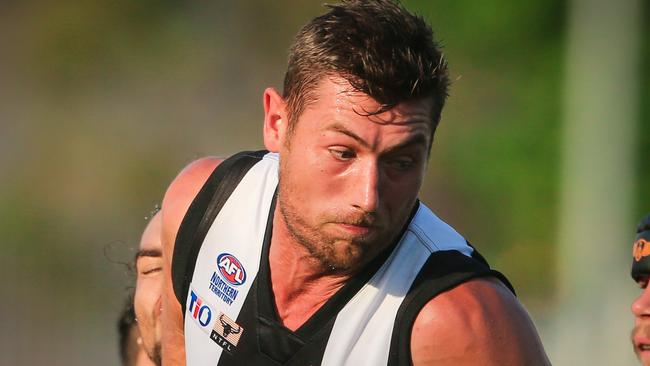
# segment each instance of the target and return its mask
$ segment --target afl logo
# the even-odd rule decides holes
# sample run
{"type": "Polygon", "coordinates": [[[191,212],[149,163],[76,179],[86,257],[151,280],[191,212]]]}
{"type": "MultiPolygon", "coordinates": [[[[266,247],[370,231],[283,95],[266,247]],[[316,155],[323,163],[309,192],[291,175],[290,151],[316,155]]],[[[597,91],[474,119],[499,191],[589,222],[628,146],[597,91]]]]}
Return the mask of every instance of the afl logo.
{"type": "Polygon", "coordinates": [[[246,277],[246,273],[244,268],[237,258],[230,254],[226,253],[223,253],[218,256],[217,261],[218,268],[223,278],[231,284],[237,286],[244,284],[246,277]]]}

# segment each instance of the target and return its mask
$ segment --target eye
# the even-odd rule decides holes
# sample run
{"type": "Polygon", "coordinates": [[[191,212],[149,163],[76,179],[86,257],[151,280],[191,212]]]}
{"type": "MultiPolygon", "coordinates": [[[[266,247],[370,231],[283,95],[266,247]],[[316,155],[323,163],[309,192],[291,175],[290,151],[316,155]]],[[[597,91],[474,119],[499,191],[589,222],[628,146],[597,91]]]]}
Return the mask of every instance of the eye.
{"type": "Polygon", "coordinates": [[[138,275],[142,275],[144,276],[154,274],[162,271],[162,260],[159,258],[143,257],[138,260],[137,265],[138,275]]]}
{"type": "Polygon", "coordinates": [[[388,160],[388,164],[393,168],[399,170],[408,170],[412,168],[416,165],[416,160],[410,157],[398,157],[388,160]]]}
{"type": "Polygon", "coordinates": [[[333,148],[328,149],[331,155],[338,160],[345,161],[347,161],[356,157],[356,156],[355,152],[350,149],[342,147],[337,147],[333,148]]]}
{"type": "Polygon", "coordinates": [[[162,267],[155,267],[151,268],[147,268],[143,269],[142,273],[143,275],[147,275],[162,271],[162,267]]]}

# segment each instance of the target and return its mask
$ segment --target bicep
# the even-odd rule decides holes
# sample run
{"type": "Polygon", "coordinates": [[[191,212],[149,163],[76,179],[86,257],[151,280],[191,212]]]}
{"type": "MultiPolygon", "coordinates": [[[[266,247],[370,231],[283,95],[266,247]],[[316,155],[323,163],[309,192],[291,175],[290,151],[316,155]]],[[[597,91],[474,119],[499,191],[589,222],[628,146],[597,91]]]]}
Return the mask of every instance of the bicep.
{"type": "Polygon", "coordinates": [[[545,365],[549,364],[533,323],[526,311],[516,298],[502,285],[492,278],[481,278],[464,283],[430,300],[419,313],[414,323],[411,335],[411,354],[414,365],[474,365],[478,363],[484,365],[545,365]]]}

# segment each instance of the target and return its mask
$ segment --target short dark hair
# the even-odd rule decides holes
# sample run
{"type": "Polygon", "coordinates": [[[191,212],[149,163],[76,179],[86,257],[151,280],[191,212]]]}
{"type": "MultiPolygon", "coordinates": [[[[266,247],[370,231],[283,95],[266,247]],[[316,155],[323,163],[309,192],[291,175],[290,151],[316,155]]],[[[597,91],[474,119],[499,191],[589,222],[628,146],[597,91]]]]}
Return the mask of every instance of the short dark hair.
{"type": "Polygon", "coordinates": [[[449,80],[446,62],[439,46],[433,39],[433,33],[422,17],[409,12],[398,1],[386,0],[344,0],[341,4],[327,5],[329,11],[306,24],[297,34],[291,47],[284,82],[283,98],[287,101],[290,130],[308,104],[316,99],[313,91],[324,76],[340,76],[346,79],[355,90],[369,95],[382,105],[374,114],[388,110],[402,102],[425,97],[433,97],[432,134],[440,119],[441,111],[448,93],[449,80]]]}

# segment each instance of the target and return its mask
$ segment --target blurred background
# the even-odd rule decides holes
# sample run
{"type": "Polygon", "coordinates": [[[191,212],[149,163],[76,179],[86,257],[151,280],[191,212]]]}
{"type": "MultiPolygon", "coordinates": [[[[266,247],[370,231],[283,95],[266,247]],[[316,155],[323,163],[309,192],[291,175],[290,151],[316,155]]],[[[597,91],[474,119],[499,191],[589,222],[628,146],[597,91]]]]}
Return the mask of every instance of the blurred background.
{"type": "MultiPolygon", "coordinates": [[[[0,0],[0,267],[0,365],[118,365],[116,319],[135,278],[129,267],[150,210],[159,203],[167,185],[184,165],[205,154],[226,156],[245,149],[261,149],[262,91],[267,85],[281,87],[288,48],[294,33],[310,18],[322,12],[321,1],[251,1],[91,0],[27,1],[0,0]]],[[[558,365],[636,365],[628,339],[633,319],[628,307],[639,291],[629,276],[630,254],[636,223],[650,208],[650,3],[642,0],[540,0],[528,1],[410,0],[403,3],[427,18],[444,47],[454,81],[437,135],[421,199],[468,238],[494,266],[508,275],[535,321],[552,362],[558,365]]]]}

